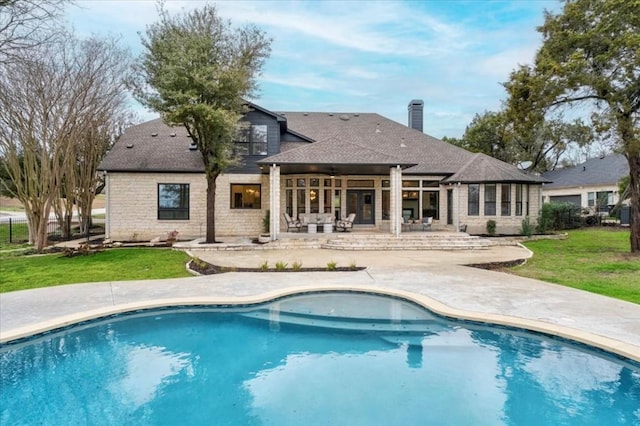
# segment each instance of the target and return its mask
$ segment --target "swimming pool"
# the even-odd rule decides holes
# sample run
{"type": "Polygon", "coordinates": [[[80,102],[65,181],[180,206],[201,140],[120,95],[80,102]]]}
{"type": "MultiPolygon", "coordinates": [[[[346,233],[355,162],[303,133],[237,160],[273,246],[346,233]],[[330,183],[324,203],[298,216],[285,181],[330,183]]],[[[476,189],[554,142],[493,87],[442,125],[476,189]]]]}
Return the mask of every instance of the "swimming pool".
{"type": "Polygon", "coordinates": [[[640,367],[636,363],[550,337],[476,323],[446,320],[410,302],[395,298],[348,292],[334,292],[297,295],[258,305],[235,307],[187,307],[144,311],[95,321],[0,348],[0,424],[275,424],[279,425],[376,424],[640,424],[640,367]]]}

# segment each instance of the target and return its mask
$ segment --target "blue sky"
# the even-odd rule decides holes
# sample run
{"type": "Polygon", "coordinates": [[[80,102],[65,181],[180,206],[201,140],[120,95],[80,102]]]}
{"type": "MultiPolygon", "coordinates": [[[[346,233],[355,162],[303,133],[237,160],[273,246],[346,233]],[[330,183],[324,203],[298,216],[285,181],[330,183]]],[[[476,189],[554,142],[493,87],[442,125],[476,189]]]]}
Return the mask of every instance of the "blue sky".
{"type": "MultiPolygon", "coordinates": [[[[520,64],[531,63],[542,37],[534,29],[543,22],[543,10],[559,11],[561,5],[557,0],[473,1],[440,0],[434,1],[229,1],[215,2],[220,15],[235,24],[254,23],[273,38],[272,52],[259,79],[260,91],[254,101],[265,108],[276,111],[376,112],[403,124],[407,124],[407,105],[412,98],[425,101],[424,132],[437,137],[449,136],[460,137],[475,114],[499,108],[506,95],[500,83],[506,81],[510,72],[520,64]]],[[[154,1],[133,1],[81,0],[68,7],[66,19],[80,37],[91,34],[118,36],[134,55],[141,52],[139,32],[144,32],[146,25],[158,20],[154,1]]],[[[173,13],[203,6],[203,1],[166,1],[166,8],[173,13]]],[[[140,116],[145,119],[157,116],[138,107],[140,116]]]]}

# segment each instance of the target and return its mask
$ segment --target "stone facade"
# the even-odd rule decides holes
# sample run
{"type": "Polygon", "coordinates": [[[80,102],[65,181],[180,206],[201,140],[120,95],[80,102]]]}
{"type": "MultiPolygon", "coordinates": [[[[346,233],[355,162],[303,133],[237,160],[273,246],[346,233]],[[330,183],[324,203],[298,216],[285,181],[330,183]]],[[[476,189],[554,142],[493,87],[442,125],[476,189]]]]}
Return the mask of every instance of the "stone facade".
{"type": "Polygon", "coordinates": [[[485,215],[484,203],[485,191],[485,184],[480,184],[479,211],[479,215],[470,216],[468,213],[468,185],[463,184],[456,188],[454,195],[454,205],[456,202],[455,198],[458,197],[458,204],[460,212],[460,224],[467,224],[467,233],[474,234],[483,234],[487,233],[487,223],[490,219],[496,221],[496,234],[519,234],[522,227],[522,221],[528,216],[532,224],[536,225],[539,214],[541,205],[541,185],[523,185],[523,193],[528,195],[528,199],[523,195],[522,215],[516,215],[515,194],[516,196],[516,184],[511,184],[511,191],[510,216],[505,216],[501,215],[501,184],[496,185],[496,215],[485,215]]]}
{"type": "MultiPolygon", "coordinates": [[[[178,239],[188,239],[204,237],[206,233],[206,182],[204,174],[190,173],[119,173],[107,174],[107,238],[119,241],[148,241],[154,238],[165,239],[169,231],[178,230],[178,239]],[[158,185],[162,183],[189,184],[189,220],[158,220],[158,185]]],[[[246,235],[257,236],[262,230],[262,219],[269,205],[269,197],[267,177],[262,175],[236,174],[220,175],[217,180],[216,203],[216,235],[224,236],[231,235],[246,235]],[[261,209],[231,209],[230,188],[231,183],[238,184],[247,183],[261,185],[261,209]]]]}

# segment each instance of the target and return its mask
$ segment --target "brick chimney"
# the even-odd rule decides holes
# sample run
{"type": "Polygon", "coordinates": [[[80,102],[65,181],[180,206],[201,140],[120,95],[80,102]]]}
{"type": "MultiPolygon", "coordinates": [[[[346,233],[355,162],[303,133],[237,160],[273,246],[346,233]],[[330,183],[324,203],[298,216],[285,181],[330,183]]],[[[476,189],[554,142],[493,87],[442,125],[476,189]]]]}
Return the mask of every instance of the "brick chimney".
{"type": "Polygon", "coordinates": [[[424,102],[421,100],[415,99],[411,100],[408,106],[408,126],[423,133],[423,112],[424,102]]]}

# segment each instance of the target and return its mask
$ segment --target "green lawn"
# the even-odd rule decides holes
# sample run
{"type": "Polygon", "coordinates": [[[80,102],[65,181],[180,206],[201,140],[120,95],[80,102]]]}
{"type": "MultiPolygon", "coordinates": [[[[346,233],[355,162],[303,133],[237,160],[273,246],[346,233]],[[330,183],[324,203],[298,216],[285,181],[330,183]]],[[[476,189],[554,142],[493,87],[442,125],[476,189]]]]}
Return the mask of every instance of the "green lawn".
{"type": "Polygon", "coordinates": [[[154,279],[184,277],[191,276],[186,270],[185,265],[189,257],[185,252],[156,248],[123,248],[106,250],[86,256],[64,257],[61,253],[38,256],[16,256],[0,255],[0,292],[5,292],[74,283],[125,280],[154,279]]]}
{"type": "Polygon", "coordinates": [[[10,225],[7,223],[0,224],[0,250],[10,249],[16,247],[21,247],[16,242],[20,243],[28,241],[28,235],[29,237],[28,228],[26,222],[24,223],[13,223],[10,230],[10,225]],[[10,238],[13,243],[10,243],[10,238]]]}
{"type": "Polygon", "coordinates": [[[572,287],[640,304],[640,257],[630,255],[629,231],[613,230],[593,228],[568,231],[568,238],[564,240],[545,240],[526,242],[525,246],[534,252],[534,257],[524,265],[510,269],[513,274],[572,287]]]}

